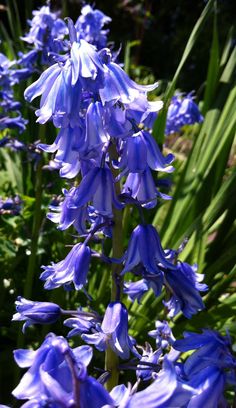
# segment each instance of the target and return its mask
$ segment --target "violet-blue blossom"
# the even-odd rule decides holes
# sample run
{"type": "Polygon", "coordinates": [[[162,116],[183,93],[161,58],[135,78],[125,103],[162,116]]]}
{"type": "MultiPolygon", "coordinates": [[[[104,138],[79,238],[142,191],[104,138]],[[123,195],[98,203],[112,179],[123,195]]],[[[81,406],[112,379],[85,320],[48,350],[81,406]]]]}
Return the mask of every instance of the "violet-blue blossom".
{"type": "Polygon", "coordinates": [[[82,346],[72,349],[69,346],[66,340],[62,337],[57,337],[51,332],[46,338],[42,345],[35,351],[23,349],[16,350],[13,354],[18,365],[23,368],[29,368],[22,378],[19,384],[13,391],[13,395],[18,399],[30,400],[28,406],[30,406],[30,401],[34,401],[34,406],[52,405],[54,407],[61,407],[66,408],[76,406],[87,408],[93,406],[97,408],[101,408],[106,404],[112,404],[113,400],[108,393],[98,381],[92,377],[88,376],[86,367],[90,362],[92,355],[92,351],[90,347],[86,346],[82,346]]]}
{"type": "Polygon", "coordinates": [[[175,340],[171,329],[167,321],[158,321],[158,319],[155,323],[156,330],[149,331],[148,335],[156,339],[156,345],[158,349],[160,347],[164,349],[173,344],[175,340]]]}
{"type": "Polygon", "coordinates": [[[107,307],[101,326],[97,326],[96,331],[92,334],[82,334],[82,339],[90,344],[94,344],[98,350],[103,351],[110,347],[117,355],[123,359],[128,359],[131,351],[136,355],[138,354],[134,346],[134,342],[128,334],[128,313],[126,307],[120,302],[111,302],[107,307]]]}
{"type": "Polygon", "coordinates": [[[144,381],[147,381],[151,379],[154,372],[159,371],[161,366],[157,364],[162,353],[162,350],[160,349],[153,351],[153,350],[149,343],[145,342],[145,347],[141,348],[143,349],[143,353],[141,358],[137,367],[136,373],[137,377],[144,381]],[[145,365],[145,362],[150,364],[145,365]]]}
{"type": "Polygon", "coordinates": [[[81,207],[88,203],[90,201],[92,201],[94,209],[100,214],[108,217],[112,217],[113,212],[112,208],[113,204],[116,208],[121,209],[123,208],[122,204],[118,201],[115,191],[114,182],[110,169],[105,167],[104,168],[94,167],[84,176],[80,184],[77,188],[74,194],[73,200],[74,204],[72,205],[74,208],[81,207]]]}
{"type": "Polygon", "coordinates": [[[179,133],[182,127],[186,125],[191,125],[195,123],[200,123],[203,121],[203,117],[200,112],[198,107],[194,101],[192,93],[190,93],[183,98],[179,95],[173,97],[168,109],[166,127],[165,132],[167,135],[173,133],[179,133]]]}
{"type": "Polygon", "coordinates": [[[155,228],[151,225],[138,225],[133,231],[129,243],[128,248],[125,255],[125,264],[123,269],[122,274],[132,270],[134,267],[141,263],[144,267],[147,274],[159,275],[161,280],[162,274],[159,264],[171,270],[175,270],[176,266],[169,261],[166,257],[165,253],[161,245],[160,239],[158,234],[155,228]]]}
{"type": "Polygon", "coordinates": [[[104,48],[107,42],[107,35],[109,31],[102,28],[111,21],[111,18],[105,15],[104,13],[97,9],[92,8],[88,3],[87,5],[83,6],[81,10],[81,14],[77,20],[75,26],[79,40],[81,38],[94,45],[99,49],[104,48]]]}
{"type": "Polygon", "coordinates": [[[170,300],[163,302],[169,311],[169,316],[173,317],[174,316],[181,311],[187,318],[191,318],[191,316],[199,311],[204,309],[204,304],[200,295],[199,291],[206,291],[208,288],[206,284],[200,283],[203,279],[204,275],[196,273],[196,266],[192,266],[184,262],[179,261],[176,266],[175,270],[167,270],[164,276],[164,283],[167,289],[170,293],[170,300]]]}
{"type": "Polygon", "coordinates": [[[59,318],[61,314],[61,309],[57,304],[48,302],[41,302],[31,301],[24,298],[19,295],[16,302],[15,301],[17,313],[14,314],[12,320],[15,321],[25,321],[22,331],[24,332],[27,327],[34,324],[51,324],[56,322],[59,318]]]}
{"type": "Polygon", "coordinates": [[[53,263],[47,266],[41,266],[44,270],[42,274],[40,275],[40,279],[45,280],[45,289],[53,289],[63,285],[67,285],[73,283],[76,289],[79,290],[83,288],[86,285],[91,255],[91,251],[89,247],[84,244],[79,243],[73,246],[73,247],[64,260],[57,263],[53,263]]]}
{"type": "Polygon", "coordinates": [[[0,199],[0,215],[19,215],[22,209],[22,205],[23,203],[21,199],[17,194],[15,197],[9,197],[5,199],[4,200],[1,196],[0,199]]]}
{"type": "Polygon", "coordinates": [[[224,397],[224,392],[228,382],[229,384],[236,383],[235,367],[236,369],[236,360],[232,353],[230,340],[229,336],[223,336],[215,331],[206,329],[199,333],[184,332],[184,339],[176,340],[173,346],[176,349],[183,352],[195,349],[194,353],[189,356],[186,360],[183,367],[184,374],[187,379],[189,384],[195,389],[195,394],[192,398],[187,406],[189,408],[194,408],[199,405],[206,404],[213,407],[222,406],[226,408],[227,404],[224,397]]]}
{"type": "Polygon", "coordinates": [[[154,139],[149,132],[141,130],[129,137],[125,140],[123,150],[123,154],[121,158],[121,165],[126,166],[129,172],[134,173],[143,173],[148,165],[152,170],[166,172],[171,172],[175,169],[169,164],[174,160],[174,156],[170,154],[165,157],[162,154],[157,144],[154,139]]]}
{"type": "Polygon", "coordinates": [[[154,382],[143,390],[131,395],[127,402],[123,405],[120,406],[120,408],[135,408],[143,406],[149,408],[172,408],[170,407],[177,408],[186,407],[191,398],[194,394],[195,390],[185,382],[181,381],[181,380],[177,375],[174,366],[168,360],[165,356],[162,370],[158,373],[154,382]]]}
{"type": "MultiPolygon", "coordinates": [[[[58,13],[52,12],[49,6],[44,6],[39,9],[32,12],[33,15],[33,19],[28,21],[30,28],[29,32],[24,35],[21,39],[29,44],[34,46],[36,48],[33,51],[41,52],[42,57],[41,58],[42,63],[49,63],[50,53],[58,53],[65,48],[63,42],[65,36],[68,32],[67,26],[63,20],[59,18],[58,13]]],[[[35,54],[31,54],[26,57],[31,59],[30,64],[35,63],[35,54]]]]}

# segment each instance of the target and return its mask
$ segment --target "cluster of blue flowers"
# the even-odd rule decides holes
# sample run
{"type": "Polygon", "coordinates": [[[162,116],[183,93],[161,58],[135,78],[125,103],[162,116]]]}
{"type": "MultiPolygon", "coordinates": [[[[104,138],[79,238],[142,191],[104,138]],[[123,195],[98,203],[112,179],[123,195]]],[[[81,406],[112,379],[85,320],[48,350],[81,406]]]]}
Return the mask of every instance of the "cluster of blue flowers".
{"type": "Polygon", "coordinates": [[[17,194],[15,197],[10,197],[3,199],[4,198],[0,197],[0,215],[19,215],[21,211],[22,207],[22,203],[23,203],[21,199],[17,194]]]}
{"type": "Polygon", "coordinates": [[[179,94],[173,97],[170,104],[168,109],[166,127],[165,131],[166,135],[174,133],[179,133],[182,127],[186,125],[192,125],[196,123],[200,123],[203,121],[203,117],[201,114],[197,105],[194,101],[193,95],[194,94],[190,93],[184,97],[182,97],[179,94]]]}
{"type": "MultiPolygon", "coordinates": [[[[156,329],[149,332],[149,336],[156,340],[156,350],[148,342],[141,347],[128,332],[129,320],[128,311],[122,300],[122,292],[131,299],[141,301],[143,295],[151,289],[157,298],[165,290],[164,304],[168,310],[168,316],[172,317],[181,312],[188,318],[205,308],[200,293],[207,290],[207,286],[202,283],[203,275],[197,273],[197,266],[177,260],[181,249],[163,249],[157,230],[145,221],[143,209],[153,209],[159,200],[171,199],[157,188],[155,172],[173,172],[173,154],[164,157],[150,131],[158,111],[162,108],[162,101],[148,102],[147,93],[158,85],[140,85],[132,81],[116,61],[107,45],[107,31],[103,27],[111,20],[101,12],[85,5],[75,25],[68,19],[68,26],[46,7],[34,13],[30,31],[23,39],[41,52],[44,63],[49,65],[39,78],[25,90],[25,99],[30,102],[40,96],[40,108],[36,110],[37,122],[41,124],[51,121],[58,130],[56,140],[50,145],[40,143],[37,148],[53,154],[49,167],[58,170],[61,177],[72,180],[70,190],[63,189],[63,199],[52,203],[47,217],[58,225],[58,229],[63,230],[73,226],[80,237],[63,260],[44,267],[40,277],[44,282],[44,288],[50,290],[62,286],[67,289],[83,290],[90,297],[86,290],[92,256],[117,267],[112,275],[115,296],[105,308],[104,316],[100,316],[95,310],[79,309],[67,312],[55,303],[32,301],[19,297],[16,302],[16,313],[13,317],[13,321],[24,321],[23,331],[32,324],[52,324],[69,312],[70,316],[63,324],[71,329],[67,337],[79,336],[87,344],[72,349],[65,338],[50,332],[38,350],[18,349],[14,353],[16,363],[27,370],[13,393],[16,398],[25,401],[21,407],[28,408],[50,407],[57,408],[77,407],[86,408],[117,407],[121,408],[154,407],[170,408],[174,407],[197,408],[207,401],[206,407],[227,407],[223,392],[227,385],[235,382],[236,359],[232,355],[229,338],[205,329],[202,334],[186,333],[184,339],[176,341],[167,322],[156,322],[156,329]],[[140,221],[131,234],[127,249],[121,258],[109,257],[97,245],[107,239],[114,239],[118,222],[115,213],[122,212],[126,205],[136,206],[140,215],[140,221]],[[92,344],[100,352],[112,352],[118,362],[115,368],[116,372],[132,369],[136,371],[137,382],[133,385],[116,383],[112,389],[103,385],[113,374],[109,361],[100,378],[96,379],[88,373],[93,354],[92,344]],[[181,352],[197,350],[182,363],[181,352]],[[133,276],[133,280],[123,282],[123,278],[129,271],[133,276]]],[[[189,124],[199,120],[190,94],[178,109],[179,129],[183,124],[183,115],[189,124]]],[[[174,115],[169,112],[167,126],[174,115]]]]}
{"type": "Polygon", "coordinates": [[[16,62],[14,61],[10,61],[4,54],[0,53],[0,131],[6,129],[16,129],[21,132],[25,130],[27,122],[22,116],[20,112],[20,103],[14,100],[14,95],[13,86],[19,82],[24,77],[25,73],[25,69],[15,69],[14,66],[16,62]]]}

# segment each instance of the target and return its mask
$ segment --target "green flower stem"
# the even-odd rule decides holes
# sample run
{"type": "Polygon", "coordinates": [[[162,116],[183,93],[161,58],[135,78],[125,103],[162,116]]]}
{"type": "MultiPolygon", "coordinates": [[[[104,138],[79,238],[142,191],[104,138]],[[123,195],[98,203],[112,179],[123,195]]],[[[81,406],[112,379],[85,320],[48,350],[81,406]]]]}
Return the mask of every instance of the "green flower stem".
{"type": "MultiPolygon", "coordinates": [[[[121,258],[123,254],[123,211],[113,208],[113,218],[114,224],[112,238],[112,256],[115,258],[121,258]]],[[[109,346],[105,354],[105,369],[110,373],[110,377],[106,383],[106,387],[108,391],[118,384],[119,378],[119,361],[118,357],[109,346]]],[[[112,264],[111,294],[111,301],[121,301],[122,294],[123,280],[120,275],[122,270],[122,264],[112,264]]],[[[117,160],[118,157],[115,145],[112,144],[109,148],[110,160],[117,160]]],[[[116,195],[119,196],[121,190],[120,187],[120,182],[115,184],[116,195]]],[[[117,176],[117,171],[111,167],[112,174],[114,178],[117,176]]]]}
{"type": "Polygon", "coordinates": [[[23,294],[26,299],[30,298],[32,294],[32,289],[35,270],[37,254],[38,242],[39,237],[42,218],[41,206],[42,202],[42,158],[38,165],[36,173],[35,201],[34,217],[33,222],[30,253],[28,265],[25,285],[23,294]]]}

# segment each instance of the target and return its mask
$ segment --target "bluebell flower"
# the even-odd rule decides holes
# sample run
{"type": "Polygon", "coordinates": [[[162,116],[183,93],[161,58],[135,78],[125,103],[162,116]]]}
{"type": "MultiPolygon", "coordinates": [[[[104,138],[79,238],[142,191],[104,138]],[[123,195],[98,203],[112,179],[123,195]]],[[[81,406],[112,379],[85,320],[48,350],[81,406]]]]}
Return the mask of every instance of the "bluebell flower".
{"type": "Polygon", "coordinates": [[[167,348],[168,346],[172,346],[175,340],[171,329],[167,321],[160,321],[156,320],[155,325],[156,329],[148,332],[149,336],[150,336],[156,339],[156,344],[157,348],[161,347],[163,349],[167,348]]]}
{"type": "Polygon", "coordinates": [[[99,148],[105,143],[107,143],[110,138],[108,133],[105,128],[104,118],[105,114],[104,109],[101,102],[91,102],[87,110],[86,115],[86,131],[85,138],[86,150],[89,150],[99,148]]]}
{"type": "Polygon", "coordinates": [[[161,349],[154,351],[153,350],[149,343],[146,342],[144,347],[142,356],[137,367],[136,373],[137,377],[144,381],[147,381],[151,379],[153,373],[160,370],[160,365],[158,365],[158,363],[159,359],[162,354],[162,350],[161,349]],[[145,365],[145,362],[150,363],[153,365],[145,365]]]}
{"type": "Polygon", "coordinates": [[[92,334],[82,334],[82,339],[90,344],[94,344],[98,350],[103,351],[110,347],[117,355],[123,359],[128,359],[131,351],[136,355],[138,354],[134,347],[134,341],[128,334],[128,313],[126,307],[122,303],[118,302],[111,302],[107,307],[101,326],[97,325],[96,329],[97,331],[92,334]]]}
{"type": "Polygon", "coordinates": [[[195,123],[200,123],[203,121],[203,117],[200,112],[198,107],[194,101],[192,92],[185,97],[181,98],[180,95],[174,96],[168,109],[166,127],[165,132],[167,135],[173,133],[179,133],[182,127],[186,125],[191,125],[195,123]]]}
{"type": "Polygon", "coordinates": [[[196,265],[192,266],[186,263],[179,261],[176,266],[176,270],[167,270],[164,276],[164,282],[169,292],[170,290],[170,300],[163,302],[168,309],[170,318],[174,316],[181,311],[187,318],[191,318],[191,316],[199,311],[204,309],[204,304],[200,295],[199,291],[206,291],[208,288],[206,284],[200,283],[203,279],[204,275],[196,273],[196,265]]]}
{"type": "Polygon", "coordinates": [[[92,8],[89,4],[83,6],[81,10],[81,14],[75,23],[75,27],[78,35],[78,39],[81,38],[94,45],[99,49],[104,48],[107,42],[107,35],[109,31],[102,28],[111,21],[111,18],[107,16],[99,10],[92,8]]]}
{"type": "Polygon", "coordinates": [[[51,324],[56,322],[59,318],[61,314],[61,310],[59,306],[55,303],[31,301],[24,298],[19,295],[16,302],[15,301],[17,313],[14,314],[12,320],[15,321],[21,321],[26,320],[23,326],[23,333],[27,327],[34,324],[51,324]]]}
{"type": "Polygon", "coordinates": [[[27,122],[22,116],[19,110],[21,106],[19,102],[15,101],[14,98],[13,86],[21,79],[20,70],[16,71],[13,67],[16,61],[10,61],[4,54],[0,53],[0,130],[8,128],[12,129],[16,129],[21,132],[25,130],[27,122]]]}
{"type": "Polygon", "coordinates": [[[171,270],[175,270],[176,266],[169,261],[168,260],[162,247],[159,236],[155,228],[151,225],[138,225],[134,230],[131,235],[129,243],[128,248],[125,254],[125,264],[121,274],[123,274],[129,271],[132,271],[133,268],[141,263],[144,267],[147,273],[162,276],[160,265],[170,269],[171,270]]]}
{"type": "Polygon", "coordinates": [[[235,366],[236,368],[236,360],[232,354],[231,347],[231,342],[229,336],[221,336],[218,332],[206,329],[199,333],[184,332],[184,339],[176,340],[173,346],[176,349],[183,352],[196,349],[196,351],[188,357],[184,363],[183,370],[185,376],[188,380],[188,383],[195,389],[196,393],[192,398],[187,407],[189,408],[193,408],[202,404],[208,404],[207,406],[217,407],[220,406],[226,407],[227,405],[224,396],[224,392],[227,385],[228,381],[236,383],[235,366]]]}
{"type": "Polygon", "coordinates": [[[124,291],[123,289],[124,294],[128,295],[128,296],[133,303],[136,298],[139,304],[143,296],[149,289],[148,281],[144,279],[142,279],[134,282],[124,282],[124,291]]]}
{"type": "Polygon", "coordinates": [[[42,95],[40,105],[40,109],[36,110],[37,122],[43,124],[52,119],[55,127],[66,127],[70,125],[71,127],[80,126],[80,122],[79,113],[81,101],[81,95],[82,89],[80,84],[78,82],[76,87],[72,87],[72,70],[71,61],[68,59],[65,63],[58,64],[56,63],[43,72],[39,79],[27,88],[24,93],[25,99],[31,102],[35,97],[42,95]]]}
{"type": "Polygon", "coordinates": [[[84,135],[82,130],[80,127],[70,128],[72,127],[67,127],[61,129],[58,134],[56,139],[52,145],[40,144],[39,143],[38,147],[43,150],[50,153],[56,153],[54,157],[53,162],[59,170],[60,177],[73,178],[79,173],[81,167],[80,162],[80,152],[84,147],[84,135]]]}
{"type": "Polygon", "coordinates": [[[170,407],[177,408],[186,407],[189,401],[195,392],[193,388],[184,382],[180,380],[176,374],[175,369],[171,362],[170,363],[165,356],[162,369],[156,376],[156,380],[142,391],[136,393],[130,396],[127,402],[119,408],[135,408],[143,406],[149,408],[172,408],[170,407]]]}
{"type": "Polygon", "coordinates": [[[155,121],[157,117],[157,113],[161,110],[163,106],[163,102],[159,100],[155,101],[148,101],[146,95],[144,94],[140,94],[138,98],[132,102],[127,105],[126,106],[126,118],[132,121],[135,121],[137,124],[142,125],[149,129],[152,129],[155,121]]]}
{"type": "MultiPolygon", "coordinates": [[[[29,32],[24,36],[20,38],[29,44],[34,46],[37,51],[42,53],[41,60],[43,64],[49,63],[50,59],[49,53],[58,53],[65,48],[63,42],[65,35],[69,33],[65,22],[58,17],[58,13],[51,12],[49,6],[44,6],[37,10],[33,11],[33,19],[28,21],[30,28],[29,32]]],[[[32,65],[32,60],[30,62],[32,65]]]]}
{"type": "Polygon", "coordinates": [[[65,198],[56,205],[50,205],[49,208],[51,212],[47,213],[47,218],[53,222],[58,224],[58,230],[64,230],[68,228],[73,225],[80,235],[86,234],[87,231],[86,226],[86,222],[89,218],[87,207],[74,207],[74,195],[76,191],[76,187],[73,187],[68,191],[64,188],[63,191],[65,198]]]}
{"type": "Polygon", "coordinates": [[[236,360],[233,356],[231,350],[231,344],[229,336],[221,336],[218,332],[211,330],[205,329],[200,333],[184,332],[184,339],[176,340],[173,346],[176,349],[183,352],[197,349],[194,353],[189,356],[184,365],[184,370],[186,375],[190,376],[211,365],[217,366],[220,368],[231,368],[236,364],[236,360]]]}
{"type": "Polygon", "coordinates": [[[123,186],[122,193],[128,194],[135,199],[137,199],[140,204],[145,208],[149,209],[155,207],[157,203],[157,198],[170,199],[171,197],[165,194],[159,192],[157,189],[150,170],[148,166],[143,172],[133,173],[129,173],[127,178],[123,186]]]}
{"type": "Polygon", "coordinates": [[[94,209],[100,214],[104,216],[111,217],[113,216],[113,212],[112,208],[113,204],[117,209],[122,209],[123,207],[116,197],[114,183],[112,175],[110,169],[105,167],[103,168],[98,167],[94,167],[84,176],[79,186],[74,194],[73,200],[74,204],[72,204],[74,208],[81,207],[88,203],[88,202],[92,201],[94,209]]]}
{"type": "Polygon", "coordinates": [[[76,406],[85,407],[94,406],[101,408],[106,404],[112,404],[113,400],[108,393],[98,381],[87,375],[86,367],[90,362],[92,355],[92,351],[90,347],[84,346],[71,349],[66,340],[62,337],[58,337],[51,333],[46,338],[42,345],[36,351],[20,349],[14,352],[15,359],[18,365],[23,368],[29,368],[21,380],[19,384],[13,391],[13,395],[18,399],[30,400],[28,406],[35,407],[49,405],[55,407],[59,406],[65,408],[76,406]],[[30,401],[34,401],[34,405],[30,405],[30,401]]]}
{"type": "Polygon", "coordinates": [[[73,329],[68,333],[68,337],[71,337],[85,333],[90,333],[91,329],[95,329],[98,323],[100,323],[100,319],[96,316],[91,314],[81,313],[78,310],[78,315],[75,313],[73,317],[69,318],[64,321],[64,325],[73,329]]]}
{"type": "Polygon", "coordinates": [[[165,158],[162,154],[157,144],[154,139],[149,132],[141,130],[127,138],[124,144],[122,157],[121,160],[121,166],[127,167],[128,171],[132,173],[143,173],[148,165],[152,170],[166,172],[171,173],[174,169],[170,164],[174,159],[174,155],[168,154],[165,158]]]}
{"type": "Polygon", "coordinates": [[[103,50],[103,57],[106,62],[106,66],[108,68],[104,70],[104,86],[99,89],[99,93],[102,103],[111,102],[115,103],[118,102],[125,104],[128,104],[132,102],[137,99],[140,95],[147,94],[147,92],[154,90],[158,86],[157,83],[150,85],[141,85],[137,84],[132,80],[129,77],[122,69],[118,64],[108,61],[111,59],[111,55],[109,55],[109,51],[103,50]]]}
{"type": "Polygon", "coordinates": [[[46,281],[45,286],[44,284],[45,289],[53,289],[58,287],[62,285],[67,285],[73,282],[74,285],[77,290],[81,289],[86,285],[91,255],[91,251],[89,247],[80,243],[75,245],[66,257],[65,259],[57,263],[53,263],[48,266],[42,266],[44,271],[39,278],[46,281]]]}
{"type": "Polygon", "coordinates": [[[23,203],[21,199],[17,194],[15,197],[9,197],[5,199],[4,200],[1,196],[0,199],[0,215],[19,215],[22,209],[22,205],[23,203]]]}

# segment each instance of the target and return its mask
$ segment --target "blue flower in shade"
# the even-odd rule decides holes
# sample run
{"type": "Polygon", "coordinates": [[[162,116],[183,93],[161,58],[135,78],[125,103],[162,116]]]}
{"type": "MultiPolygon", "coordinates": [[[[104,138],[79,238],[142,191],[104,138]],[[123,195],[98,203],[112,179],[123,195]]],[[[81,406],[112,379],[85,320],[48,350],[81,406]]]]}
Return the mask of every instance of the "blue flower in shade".
{"type": "Polygon", "coordinates": [[[164,276],[164,283],[168,291],[170,291],[171,297],[169,301],[163,302],[168,309],[170,318],[174,316],[181,311],[187,318],[191,318],[191,316],[204,308],[204,304],[200,295],[198,291],[206,291],[208,288],[206,284],[199,283],[204,279],[204,275],[196,273],[196,265],[192,266],[186,263],[178,261],[177,265],[175,270],[167,270],[164,276]]]}
{"type": "Polygon", "coordinates": [[[174,156],[170,154],[165,157],[162,154],[157,144],[154,139],[149,132],[145,131],[138,131],[138,132],[127,138],[124,144],[122,157],[120,166],[126,167],[128,172],[135,173],[143,173],[148,165],[152,170],[167,172],[171,172],[175,169],[173,167],[168,165],[174,160],[174,156]]]}
{"type": "MultiPolygon", "coordinates": [[[[59,18],[57,13],[51,12],[49,6],[44,6],[37,10],[33,11],[33,19],[28,21],[30,28],[29,32],[25,36],[21,37],[22,40],[35,47],[35,50],[30,52],[42,52],[42,63],[44,64],[50,62],[50,53],[58,53],[64,49],[63,39],[67,33],[68,35],[68,29],[64,21],[59,18]]],[[[34,64],[35,54],[30,62],[34,64]]]]}
{"type": "Polygon", "coordinates": [[[105,114],[104,109],[101,102],[91,102],[87,110],[86,115],[86,133],[85,138],[86,150],[88,151],[92,149],[100,148],[104,143],[107,143],[110,138],[108,133],[105,128],[104,118],[105,114]]]}
{"type": "Polygon", "coordinates": [[[22,203],[23,203],[21,199],[17,194],[15,197],[11,198],[2,199],[2,197],[0,197],[0,215],[15,215],[13,216],[19,215],[22,209],[22,203]]]}
{"type": "Polygon", "coordinates": [[[215,407],[221,406],[226,407],[227,405],[224,396],[224,392],[227,382],[236,384],[236,377],[235,372],[236,364],[236,360],[232,354],[231,348],[231,344],[229,336],[221,336],[218,332],[210,330],[203,330],[201,334],[198,333],[184,332],[184,339],[174,341],[173,347],[178,350],[184,352],[195,349],[196,351],[187,358],[183,367],[183,374],[188,379],[188,383],[196,389],[196,395],[192,398],[187,407],[192,408],[203,405],[215,407]]]}
{"type": "Polygon", "coordinates": [[[184,365],[184,371],[188,377],[211,365],[217,366],[220,368],[230,368],[236,365],[236,360],[233,356],[231,350],[231,344],[229,336],[222,336],[217,332],[212,330],[204,329],[200,335],[200,333],[184,332],[184,339],[174,341],[173,347],[178,350],[184,352],[191,350],[196,350],[186,361],[184,365]]]}
{"type": "Polygon", "coordinates": [[[92,352],[91,348],[87,346],[83,346],[71,349],[66,340],[62,337],[58,337],[51,333],[47,336],[45,340],[37,351],[19,349],[14,352],[15,359],[18,365],[23,368],[29,368],[21,380],[19,384],[13,391],[13,395],[18,399],[30,400],[28,406],[35,407],[45,406],[62,407],[64,408],[78,406],[86,408],[92,406],[100,408],[107,404],[112,404],[113,400],[108,393],[98,381],[87,375],[86,367],[89,363],[92,356],[92,352]],[[31,401],[34,401],[34,405],[31,405],[31,401]]]}
{"type": "Polygon", "coordinates": [[[171,270],[176,270],[176,266],[171,263],[166,257],[165,253],[161,245],[160,239],[158,234],[155,228],[151,225],[138,225],[134,230],[131,235],[129,243],[128,248],[125,254],[125,263],[123,271],[122,269],[122,274],[131,271],[135,267],[141,263],[145,269],[147,274],[152,274],[162,276],[160,265],[171,270]]]}
{"type": "Polygon", "coordinates": [[[143,296],[149,289],[150,288],[147,280],[143,279],[142,279],[134,282],[125,282],[124,284],[124,288],[123,292],[130,298],[133,303],[136,298],[139,304],[143,296]]]}
{"type": "Polygon", "coordinates": [[[23,333],[27,327],[34,324],[48,324],[55,323],[59,318],[61,314],[61,310],[59,306],[55,303],[31,301],[19,296],[16,302],[15,301],[17,313],[14,314],[12,320],[15,321],[21,321],[26,320],[23,326],[23,333]]]}
{"type": "Polygon", "coordinates": [[[170,199],[171,197],[167,195],[160,193],[157,189],[155,184],[150,170],[148,166],[143,172],[133,173],[129,173],[127,178],[123,186],[122,193],[128,194],[135,199],[137,199],[140,204],[145,208],[149,209],[155,207],[157,203],[157,198],[159,197],[163,199],[170,199]]]}
{"type": "Polygon", "coordinates": [[[89,219],[87,207],[74,207],[74,200],[73,198],[76,191],[76,187],[72,187],[69,191],[63,188],[63,192],[65,196],[64,200],[59,202],[57,205],[51,204],[49,208],[52,212],[47,213],[47,218],[53,222],[59,224],[58,227],[59,230],[64,230],[68,228],[73,225],[76,230],[82,235],[87,233],[86,227],[86,223],[89,219]]]}
{"type": "Polygon", "coordinates": [[[21,132],[25,130],[27,122],[26,120],[22,118],[21,114],[19,111],[20,107],[20,103],[14,100],[13,86],[21,80],[21,70],[16,70],[12,68],[16,61],[10,61],[4,54],[0,53],[0,131],[7,128],[12,129],[16,129],[21,132]]]}
{"type": "Polygon", "coordinates": [[[182,381],[178,378],[174,367],[170,361],[165,356],[162,370],[156,376],[156,380],[144,390],[136,393],[130,396],[127,402],[123,405],[120,406],[123,408],[135,408],[139,407],[156,408],[177,408],[186,407],[189,401],[195,392],[193,388],[182,381]]]}
{"type": "Polygon", "coordinates": [[[94,167],[84,176],[79,186],[74,194],[73,201],[73,207],[75,208],[82,207],[90,201],[92,201],[95,211],[104,216],[111,217],[113,216],[113,212],[112,208],[113,204],[117,209],[122,209],[123,207],[116,197],[114,183],[112,175],[110,169],[105,167],[103,168],[98,167],[94,167]]]}
{"type": "Polygon", "coordinates": [[[163,102],[159,100],[155,101],[148,101],[146,95],[144,94],[140,94],[138,98],[126,106],[126,115],[127,119],[133,121],[138,124],[145,126],[147,128],[152,129],[155,121],[157,117],[157,112],[161,110],[163,106],[163,102]]]}
{"type": "Polygon", "coordinates": [[[157,348],[161,347],[163,349],[167,348],[169,346],[173,345],[175,339],[173,335],[172,331],[167,321],[156,321],[155,324],[156,329],[149,332],[148,335],[156,339],[156,344],[157,348]]]}
{"type": "Polygon", "coordinates": [[[77,20],[75,26],[79,39],[82,38],[88,42],[94,45],[99,49],[104,48],[107,42],[107,35],[109,31],[102,28],[107,24],[111,22],[111,18],[107,16],[99,10],[93,8],[89,5],[85,5],[81,10],[81,14],[77,20]]]}
{"type": "Polygon", "coordinates": [[[95,329],[97,325],[100,321],[99,317],[94,314],[89,313],[85,313],[78,311],[78,313],[75,313],[73,317],[69,318],[64,321],[64,325],[73,329],[69,332],[67,337],[71,337],[85,333],[87,333],[91,332],[91,329],[95,329]]]}
{"type": "Polygon", "coordinates": [[[82,339],[90,344],[94,344],[98,350],[103,351],[110,347],[117,355],[123,359],[128,359],[131,351],[137,356],[138,354],[134,347],[134,341],[128,334],[128,313],[126,307],[122,303],[118,302],[111,302],[107,307],[101,326],[97,326],[97,332],[90,334],[82,334],[82,339]]]}
{"type": "Polygon", "coordinates": [[[76,289],[78,290],[82,289],[85,285],[87,281],[87,275],[88,273],[91,255],[91,251],[89,247],[80,243],[75,245],[66,257],[65,259],[57,263],[53,263],[48,266],[42,266],[44,272],[40,275],[40,279],[47,281],[44,285],[45,289],[52,289],[56,288],[60,286],[69,284],[73,282],[76,289]]]}
{"type": "Polygon", "coordinates": [[[79,127],[72,128],[68,127],[66,128],[62,128],[59,132],[56,139],[52,145],[40,144],[39,143],[38,147],[43,150],[50,153],[56,153],[53,160],[55,167],[60,169],[59,173],[61,177],[74,178],[79,172],[81,167],[80,162],[80,152],[84,147],[84,135],[82,129],[79,127]]]}
{"type": "Polygon", "coordinates": [[[200,123],[203,121],[203,117],[200,112],[198,107],[193,99],[193,95],[191,93],[181,99],[180,95],[174,96],[168,109],[166,127],[165,132],[167,135],[172,133],[176,133],[180,132],[181,128],[186,125],[191,125],[195,123],[200,123]]]}
{"type": "Polygon", "coordinates": [[[137,364],[137,368],[136,372],[137,378],[139,378],[144,381],[147,381],[151,379],[154,372],[160,370],[160,365],[158,365],[158,362],[160,357],[162,353],[161,349],[154,351],[153,350],[149,343],[146,342],[145,347],[144,349],[143,347],[143,353],[138,365],[137,364]],[[149,365],[145,365],[145,362],[150,363],[152,363],[149,365]]]}

